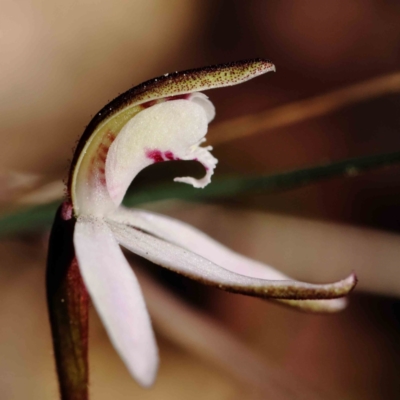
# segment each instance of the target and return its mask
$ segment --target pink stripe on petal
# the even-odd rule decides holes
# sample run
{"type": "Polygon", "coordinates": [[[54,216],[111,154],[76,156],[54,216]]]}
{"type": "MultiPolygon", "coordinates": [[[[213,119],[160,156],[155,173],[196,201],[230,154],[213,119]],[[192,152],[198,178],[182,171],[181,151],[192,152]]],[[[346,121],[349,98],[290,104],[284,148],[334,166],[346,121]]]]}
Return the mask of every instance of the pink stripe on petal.
{"type": "Polygon", "coordinates": [[[124,256],[110,229],[103,220],[92,217],[80,217],[76,223],[74,235],[74,242],[76,254],[83,279],[94,304],[109,336],[111,341],[130,372],[139,383],[144,386],[150,386],[154,381],[158,364],[158,352],[150,320],[139,284],[130,266],[124,256]]]}

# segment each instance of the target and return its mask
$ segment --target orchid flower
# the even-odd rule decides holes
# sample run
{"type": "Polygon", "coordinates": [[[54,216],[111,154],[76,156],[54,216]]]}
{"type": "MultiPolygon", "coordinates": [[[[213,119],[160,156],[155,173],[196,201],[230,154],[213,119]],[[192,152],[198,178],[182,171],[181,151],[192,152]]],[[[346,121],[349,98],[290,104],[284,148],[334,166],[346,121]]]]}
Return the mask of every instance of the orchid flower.
{"type": "Polygon", "coordinates": [[[87,291],[102,321],[112,343],[133,377],[143,386],[150,386],[155,379],[158,363],[158,352],[150,320],[138,281],[123,254],[120,245],[145,259],[190,278],[229,291],[272,300],[307,311],[326,312],[338,311],[345,306],[345,296],[355,287],[356,279],[353,274],[340,282],[319,285],[294,281],[268,266],[235,253],[189,225],[167,217],[146,211],[124,208],[121,203],[130,184],[141,170],[154,163],[176,160],[196,160],[204,166],[204,178],[180,177],[174,181],[190,184],[197,188],[203,188],[209,183],[218,161],[211,154],[212,147],[201,147],[209,124],[215,116],[214,106],[202,90],[238,84],[275,69],[272,63],[262,60],[251,60],[165,75],[142,84],[121,95],[104,107],[91,121],[78,144],[72,163],[68,185],[68,197],[57,214],[50,241],[47,281],[49,308],[62,397],[67,399],[72,388],[87,393],[87,291]]]}

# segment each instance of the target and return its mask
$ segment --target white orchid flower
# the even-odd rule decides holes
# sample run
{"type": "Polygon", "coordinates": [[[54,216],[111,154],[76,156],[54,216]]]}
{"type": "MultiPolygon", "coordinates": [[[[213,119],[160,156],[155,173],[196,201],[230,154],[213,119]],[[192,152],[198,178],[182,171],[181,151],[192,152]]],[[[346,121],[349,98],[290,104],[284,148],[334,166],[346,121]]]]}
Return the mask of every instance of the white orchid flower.
{"type": "Polygon", "coordinates": [[[121,206],[126,190],[140,171],[153,163],[174,160],[196,160],[204,166],[205,174],[203,178],[181,177],[174,180],[202,188],[210,182],[217,161],[211,154],[212,147],[202,147],[208,126],[216,114],[214,106],[201,90],[238,84],[275,69],[272,63],[262,60],[253,60],[165,75],[142,84],[121,95],[101,110],[89,124],[76,149],[68,185],[69,200],[64,203],[61,219],[74,221],[73,240],[76,257],[84,283],[112,343],[132,375],[142,386],[150,386],[155,379],[158,362],[158,352],[150,320],[138,282],[119,245],[154,263],[200,282],[230,291],[278,301],[304,310],[333,312],[342,309],[346,303],[343,297],[354,288],[356,281],[354,274],[339,282],[319,285],[294,281],[268,266],[235,253],[194,228],[176,220],[146,211],[127,209],[121,206]]]}

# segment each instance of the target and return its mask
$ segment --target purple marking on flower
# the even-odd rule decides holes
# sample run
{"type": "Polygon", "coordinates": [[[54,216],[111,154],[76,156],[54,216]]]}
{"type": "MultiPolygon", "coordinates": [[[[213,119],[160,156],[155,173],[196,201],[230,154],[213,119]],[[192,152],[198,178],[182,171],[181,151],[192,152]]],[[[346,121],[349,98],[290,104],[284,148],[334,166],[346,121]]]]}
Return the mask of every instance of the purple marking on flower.
{"type": "Polygon", "coordinates": [[[73,211],[72,204],[68,202],[63,202],[61,208],[61,216],[64,221],[67,221],[71,219],[73,215],[73,211]]]}
{"type": "Polygon", "coordinates": [[[108,155],[107,154],[109,147],[102,143],[99,146],[99,153],[104,155],[108,155]]]}
{"type": "Polygon", "coordinates": [[[175,156],[173,152],[169,151],[165,151],[164,153],[159,150],[155,149],[151,150],[147,150],[146,153],[146,157],[151,159],[156,163],[164,161],[167,161],[180,160],[180,158],[175,156]]]}
{"type": "Polygon", "coordinates": [[[168,151],[164,153],[164,156],[169,160],[174,160],[174,156],[172,152],[168,151]]]}
{"type": "Polygon", "coordinates": [[[190,98],[191,94],[192,93],[188,93],[186,94],[182,94],[174,96],[170,96],[166,98],[167,101],[176,100],[181,100],[179,99],[188,100],[190,98]]]}
{"type": "Polygon", "coordinates": [[[164,153],[164,157],[168,160],[179,160],[179,158],[176,158],[174,155],[171,151],[167,151],[164,153]]]}
{"type": "Polygon", "coordinates": [[[162,154],[160,150],[156,150],[157,149],[153,150],[147,150],[146,153],[146,157],[152,159],[154,163],[156,163],[164,161],[163,155],[162,154]]]}
{"type": "Polygon", "coordinates": [[[156,104],[157,102],[157,100],[150,100],[152,101],[145,102],[141,104],[141,107],[146,108],[148,108],[156,104]]]}
{"type": "Polygon", "coordinates": [[[145,109],[153,106],[158,103],[162,102],[163,101],[180,100],[181,99],[187,100],[190,98],[191,94],[190,93],[188,94],[182,94],[174,96],[170,96],[163,99],[157,99],[148,101],[141,104],[141,107],[145,109]]]}

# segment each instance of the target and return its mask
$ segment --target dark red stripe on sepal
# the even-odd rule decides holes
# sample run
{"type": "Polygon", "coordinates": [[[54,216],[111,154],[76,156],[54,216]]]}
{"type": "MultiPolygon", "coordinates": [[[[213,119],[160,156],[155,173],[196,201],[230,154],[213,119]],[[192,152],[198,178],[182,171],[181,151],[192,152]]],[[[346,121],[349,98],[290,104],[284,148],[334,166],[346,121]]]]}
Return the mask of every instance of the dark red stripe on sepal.
{"type": "Polygon", "coordinates": [[[73,245],[73,234],[76,221],[72,212],[72,205],[66,201],[58,209],[51,232],[47,262],[46,285],[48,306],[53,342],[54,352],[61,396],[61,400],[88,400],[88,294],[81,277],[73,245]]]}

